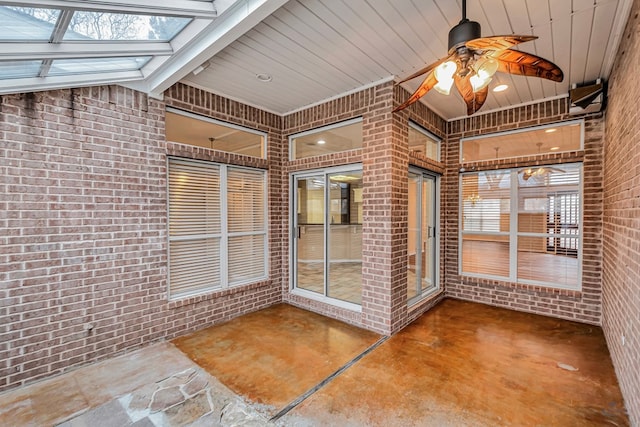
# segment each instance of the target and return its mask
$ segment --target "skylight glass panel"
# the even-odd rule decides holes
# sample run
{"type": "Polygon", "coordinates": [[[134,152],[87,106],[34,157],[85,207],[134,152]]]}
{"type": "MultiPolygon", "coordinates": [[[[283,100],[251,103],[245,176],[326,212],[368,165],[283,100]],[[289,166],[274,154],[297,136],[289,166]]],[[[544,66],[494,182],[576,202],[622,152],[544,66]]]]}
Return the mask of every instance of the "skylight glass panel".
{"type": "Polygon", "coordinates": [[[189,18],[111,13],[87,11],[76,11],[73,16],[63,40],[95,40],[112,41],[116,40],[141,41],[155,40],[160,41],[170,41],[193,19],[189,18]]]}
{"type": "Polygon", "coordinates": [[[149,56],[143,56],[139,57],[98,58],[66,59],[54,60],[48,74],[51,76],[62,75],[82,74],[89,73],[103,73],[112,72],[131,71],[138,70],[146,64],[152,58],[149,56]]]}
{"type": "Polygon", "coordinates": [[[0,6],[0,40],[41,41],[49,41],[58,18],[60,14],[60,10],[40,8],[19,7],[7,6],[0,6]]]}
{"type": "Polygon", "coordinates": [[[32,78],[37,76],[40,70],[42,61],[38,60],[32,60],[30,61],[4,61],[0,62],[0,79],[32,78]]]}

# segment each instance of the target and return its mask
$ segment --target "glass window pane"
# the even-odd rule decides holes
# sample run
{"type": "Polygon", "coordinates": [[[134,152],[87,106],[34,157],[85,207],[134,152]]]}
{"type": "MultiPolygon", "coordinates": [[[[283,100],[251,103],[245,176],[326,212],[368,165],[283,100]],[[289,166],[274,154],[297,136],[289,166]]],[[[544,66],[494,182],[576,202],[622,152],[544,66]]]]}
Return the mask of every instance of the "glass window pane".
{"type": "Polygon", "coordinates": [[[204,117],[197,116],[189,113],[179,113],[166,111],[166,137],[169,141],[249,156],[260,158],[266,158],[266,134],[204,117]]]}
{"type": "Polygon", "coordinates": [[[351,121],[314,130],[290,137],[291,155],[292,160],[340,152],[362,148],[362,120],[358,119],[355,121],[351,121]]]}
{"type": "Polygon", "coordinates": [[[36,60],[32,61],[8,61],[0,62],[0,78],[3,79],[26,78],[31,77],[36,77],[39,73],[42,61],[36,60]]]}
{"type": "Polygon", "coordinates": [[[462,273],[495,276],[509,278],[510,263],[509,246],[509,235],[501,236],[463,235],[462,250],[462,273]]]}
{"type": "Polygon", "coordinates": [[[416,152],[426,157],[436,161],[440,160],[439,146],[440,146],[439,140],[430,133],[416,124],[409,122],[408,137],[409,135],[409,150],[412,152],[416,152]]]}
{"type": "Polygon", "coordinates": [[[462,227],[463,231],[486,232],[509,232],[510,222],[510,172],[502,170],[466,174],[462,176],[462,210],[463,220],[462,227]]]}
{"type": "Polygon", "coordinates": [[[169,165],[168,183],[169,187],[169,235],[173,237],[198,236],[216,234],[221,233],[220,173],[218,167],[197,162],[187,162],[171,159],[169,165]]]}
{"type": "Polygon", "coordinates": [[[518,279],[522,280],[560,285],[564,287],[577,288],[579,284],[578,279],[579,267],[577,254],[579,239],[575,237],[552,238],[544,237],[529,237],[519,236],[518,241],[518,279]],[[551,246],[552,250],[549,250],[549,241],[557,241],[557,243],[551,246]]]}
{"type": "Polygon", "coordinates": [[[356,189],[362,189],[362,171],[351,171],[329,174],[329,187],[330,219],[328,240],[329,264],[327,296],[356,304],[361,304],[362,292],[362,225],[358,222],[361,217],[361,203],[355,200],[356,189]]]}
{"type": "Polygon", "coordinates": [[[325,252],[324,239],[325,195],[325,180],[323,174],[311,177],[296,177],[296,212],[297,218],[296,223],[297,227],[296,252],[296,287],[324,295],[324,256],[325,252]]]}
{"type": "Polygon", "coordinates": [[[581,204],[579,195],[580,187],[580,166],[573,164],[566,164],[554,166],[541,166],[519,169],[518,174],[518,231],[522,233],[561,233],[565,230],[573,229],[577,231],[579,225],[581,204]]]}
{"type": "Polygon", "coordinates": [[[420,207],[417,202],[419,201],[421,182],[421,175],[415,173],[409,172],[408,185],[408,219],[407,254],[408,258],[407,263],[407,280],[408,284],[407,297],[407,301],[417,296],[421,289],[421,282],[420,277],[422,274],[420,270],[422,264],[419,260],[421,252],[421,243],[417,237],[421,227],[420,222],[421,218],[419,215],[420,211],[420,207]]]}
{"type": "Polygon", "coordinates": [[[243,232],[255,232],[266,230],[264,212],[265,214],[265,173],[260,171],[236,168],[228,168],[227,185],[228,230],[230,233],[243,232]]]}
{"type": "Polygon", "coordinates": [[[462,273],[509,278],[514,282],[574,289],[580,288],[581,188],[582,164],[560,164],[551,166],[539,166],[510,170],[469,173],[462,174],[462,197],[460,202],[462,238],[462,273]],[[507,180],[516,187],[517,203],[512,203],[506,198],[507,180]],[[517,214],[517,230],[510,230],[510,214],[517,214]],[[518,255],[509,253],[510,242],[516,242],[518,255]],[[512,255],[518,259],[512,266],[509,259],[512,255]]]}
{"type": "Polygon", "coordinates": [[[572,122],[556,125],[533,128],[515,132],[487,135],[465,139],[461,141],[462,162],[469,162],[501,159],[580,150],[582,146],[582,122],[572,122]]]}
{"type": "Polygon", "coordinates": [[[169,41],[183,29],[191,20],[190,18],[169,17],[112,13],[89,11],[75,11],[63,40],[150,40],[169,41]]]}
{"type": "Polygon", "coordinates": [[[100,73],[124,71],[133,71],[138,70],[144,66],[151,58],[149,55],[144,57],[98,58],[66,59],[53,60],[49,74],[50,76],[63,75],[81,74],[90,73],[100,73]]]}
{"type": "Polygon", "coordinates": [[[228,246],[229,284],[231,285],[263,278],[266,276],[265,254],[265,242],[266,238],[263,233],[262,235],[252,235],[229,237],[228,246]]]}
{"type": "Polygon", "coordinates": [[[0,40],[6,41],[13,40],[36,41],[50,41],[54,27],[61,10],[38,8],[4,6],[0,6],[0,40]]]}
{"type": "Polygon", "coordinates": [[[172,297],[186,295],[217,288],[221,286],[220,267],[220,238],[209,238],[181,241],[170,241],[169,275],[170,293],[172,297]]]}

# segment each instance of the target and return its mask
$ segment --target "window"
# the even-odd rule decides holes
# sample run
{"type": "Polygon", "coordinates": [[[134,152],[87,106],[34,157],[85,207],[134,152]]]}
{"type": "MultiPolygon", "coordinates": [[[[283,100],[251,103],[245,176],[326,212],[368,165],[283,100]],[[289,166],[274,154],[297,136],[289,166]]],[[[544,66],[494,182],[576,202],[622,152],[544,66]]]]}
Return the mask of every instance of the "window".
{"type": "Polygon", "coordinates": [[[549,154],[579,150],[583,148],[584,121],[580,120],[541,126],[496,134],[490,134],[469,138],[461,139],[461,162],[470,162],[529,156],[535,156],[541,154],[549,154]]]}
{"type": "Polygon", "coordinates": [[[582,166],[578,164],[563,164],[551,166],[468,173],[461,175],[461,203],[460,273],[464,275],[498,279],[521,283],[536,284],[568,289],[580,289],[581,235],[581,186],[582,166]]]}
{"type": "Polygon", "coordinates": [[[210,118],[174,109],[168,108],[166,114],[166,139],[170,141],[253,157],[266,158],[266,133],[242,127],[210,118]]]}
{"type": "Polygon", "coordinates": [[[440,140],[428,131],[413,122],[409,122],[409,151],[417,152],[432,160],[440,161],[440,140]]]}
{"type": "Polygon", "coordinates": [[[289,137],[290,159],[293,160],[351,150],[362,148],[362,119],[358,118],[297,134],[289,137]]]}
{"type": "Polygon", "coordinates": [[[266,175],[265,171],[192,160],[170,158],[168,166],[169,218],[169,296],[175,298],[265,279],[267,275],[267,246],[266,175]]]}

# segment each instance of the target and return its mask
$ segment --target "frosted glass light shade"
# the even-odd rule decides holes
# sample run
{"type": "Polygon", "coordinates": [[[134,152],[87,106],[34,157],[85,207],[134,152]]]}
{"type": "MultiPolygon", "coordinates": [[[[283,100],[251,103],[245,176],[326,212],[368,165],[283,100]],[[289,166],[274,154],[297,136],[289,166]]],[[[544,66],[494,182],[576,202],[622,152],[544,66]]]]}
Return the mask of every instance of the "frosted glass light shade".
{"type": "Polygon", "coordinates": [[[449,95],[452,86],[454,82],[453,79],[453,75],[457,69],[457,64],[452,61],[446,61],[436,67],[434,71],[434,76],[438,82],[433,88],[440,93],[445,95],[449,95]]]}
{"type": "Polygon", "coordinates": [[[486,87],[491,81],[493,76],[498,68],[498,62],[491,58],[479,60],[476,64],[476,70],[475,75],[470,77],[470,82],[472,86],[474,93],[486,87]]]}

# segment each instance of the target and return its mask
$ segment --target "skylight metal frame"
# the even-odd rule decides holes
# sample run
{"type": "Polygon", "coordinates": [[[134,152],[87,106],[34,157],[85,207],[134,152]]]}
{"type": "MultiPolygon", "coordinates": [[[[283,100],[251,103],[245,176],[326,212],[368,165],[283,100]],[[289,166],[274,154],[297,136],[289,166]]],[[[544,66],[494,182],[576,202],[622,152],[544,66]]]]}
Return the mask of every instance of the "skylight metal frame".
{"type": "Polygon", "coordinates": [[[42,8],[76,10],[97,11],[133,14],[158,15],[164,15],[178,17],[184,17],[213,19],[217,17],[217,12],[214,6],[214,0],[208,1],[186,0],[108,0],[90,1],[68,0],[44,0],[40,1],[28,0],[9,0],[0,2],[1,5],[10,6],[42,8]]]}
{"type": "Polygon", "coordinates": [[[0,0],[0,6],[9,6],[61,10],[47,43],[42,39],[35,41],[14,40],[0,41],[0,62],[42,60],[38,75],[13,78],[0,76],[0,94],[5,94],[105,84],[120,84],[146,93],[161,99],[164,90],[177,82],[256,25],[289,0],[72,0],[0,0]],[[190,22],[169,41],[155,40],[129,41],[119,40],[65,40],[64,36],[75,10],[166,17],[191,18],[190,22]],[[136,57],[151,56],[150,60],[138,70],[52,76],[48,74],[57,59],[76,59],[136,57]]]}

